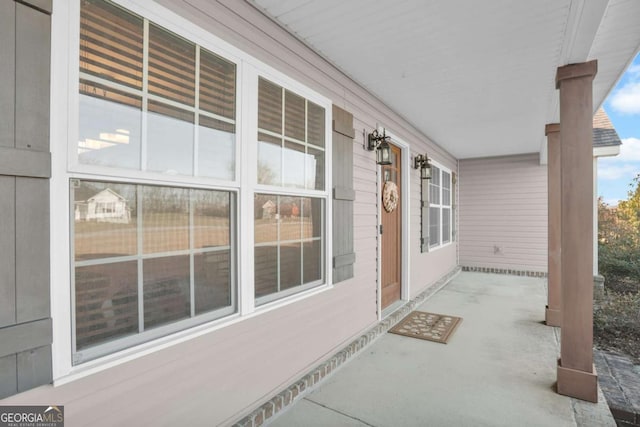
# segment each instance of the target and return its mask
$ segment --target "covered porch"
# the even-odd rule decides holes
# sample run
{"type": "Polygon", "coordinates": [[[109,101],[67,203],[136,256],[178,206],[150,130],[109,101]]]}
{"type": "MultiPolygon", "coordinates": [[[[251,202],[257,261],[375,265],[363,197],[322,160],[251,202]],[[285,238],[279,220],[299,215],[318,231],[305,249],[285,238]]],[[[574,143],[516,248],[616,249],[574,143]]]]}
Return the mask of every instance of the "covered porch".
{"type": "Polygon", "coordinates": [[[384,332],[372,345],[365,348],[339,371],[298,398],[297,402],[273,417],[272,426],[404,426],[427,425],[522,426],[615,426],[614,421],[601,392],[598,405],[556,394],[555,390],[556,370],[553,362],[559,355],[560,329],[544,325],[544,305],[547,295],[545,278],[482,273],[465,271],[456,276],[432,296],[415,308],[417,310],[463,317],[463,321],[446,345],[384,332]]]}

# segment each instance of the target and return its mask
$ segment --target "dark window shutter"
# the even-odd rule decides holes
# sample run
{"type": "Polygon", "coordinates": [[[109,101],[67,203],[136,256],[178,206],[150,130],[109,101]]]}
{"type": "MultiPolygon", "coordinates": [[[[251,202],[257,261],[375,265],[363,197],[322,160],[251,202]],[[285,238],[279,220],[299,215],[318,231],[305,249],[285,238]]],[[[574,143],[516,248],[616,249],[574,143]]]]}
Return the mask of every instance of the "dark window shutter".
{"type": "Polygon", "coordinates": [[[429,180],[421,179],[421,248],[421,252],[429,252],[429,230],[430,226],[429,217],[429,202],[430,182],[429,180]]]}
{"type": "Polygon", "coordinates": [[[333,105],[333,141],[332,162],[333,172],[332,176],[333,184],[333,284],[354,277],[355,254],[354,249],[354,230],[353,203],[355,199],[355,192],[353,188],[353,141],[355,134],[353,127],[353,115],[333,105]]]}

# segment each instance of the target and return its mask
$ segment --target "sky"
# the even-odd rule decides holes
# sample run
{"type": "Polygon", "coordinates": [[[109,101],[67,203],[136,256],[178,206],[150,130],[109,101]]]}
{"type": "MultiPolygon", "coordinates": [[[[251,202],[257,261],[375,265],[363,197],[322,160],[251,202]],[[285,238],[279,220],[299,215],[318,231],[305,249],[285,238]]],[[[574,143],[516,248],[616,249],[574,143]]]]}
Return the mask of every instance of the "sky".
{"type": "Polygon", "coordinates": [[[598,195],[602,197],[605,203],[612,205],[617,205],[618,201],[626,199],[633,178],[640,173],[640,54],[638,54],[607,99],[603,106],[623,143],[619,155],[615,157],[603,158],[598,159],[598,195]]]}

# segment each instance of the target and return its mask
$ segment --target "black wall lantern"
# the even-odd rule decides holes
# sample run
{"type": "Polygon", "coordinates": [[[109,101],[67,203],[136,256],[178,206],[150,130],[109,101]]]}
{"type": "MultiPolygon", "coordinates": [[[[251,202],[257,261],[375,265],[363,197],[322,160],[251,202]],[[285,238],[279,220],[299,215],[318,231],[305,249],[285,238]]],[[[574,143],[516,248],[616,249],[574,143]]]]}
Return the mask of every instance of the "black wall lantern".
{"type": "Polygon", "coordinates": [[[377,129],[368,135],[368,142],[367,149],[370,151],[376,150],[376,160],[377,164],[382,165],[391,165],[391,156],[390,147],[387,141],[390,137],[386,136],[384,128],[381,136],[377,129]]]}
{"type": "Polygon", "coordinates": [[[424,155],[420,154],[414,157],[414,169],[420,169],[421,179],[431,179],[431,166],[430,161],[426,153],[424,155]]]}

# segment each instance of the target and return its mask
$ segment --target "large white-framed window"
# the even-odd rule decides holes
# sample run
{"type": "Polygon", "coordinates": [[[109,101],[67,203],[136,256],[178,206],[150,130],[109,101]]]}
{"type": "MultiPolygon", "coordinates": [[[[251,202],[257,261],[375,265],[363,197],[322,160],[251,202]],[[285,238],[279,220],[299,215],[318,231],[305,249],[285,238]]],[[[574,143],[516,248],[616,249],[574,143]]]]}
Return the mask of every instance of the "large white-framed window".
{"type": "Polygon", "coordinates": [[[197,331],[222,327],[256,311],[273,309],[327,288],[330,283],[326,258],[332,246],[325,231],[330,228],[330,190],[331,101],[160,6],[149,9],[143,0],[74,0],[68,7],[68,21],[55,19],[69,29],[68,110],[64,116],[69,128],[53,126],[60,135],[66,135],[64,163],[56,153],[53,164],[66,172],[52,178],[52,220],[66,218],[69,225],[51,233],[70,245],[68,255],[52,255],[52,273],[68,279],[71,302],[54,299],[56,313],[68,312],[69,339],[64,332],[55,332],[54,376],[71,373],[74,365],[97,367],[104,361],[151,349],[156,341],[165,346],[175,331],[183,338],[198,324],[197,331]],[[280,129],[271,125],[261,92],[267,83],[280,94],[280,129]],[[69,266],[66,272],[57,265],[62,259],[69,266]]]}
{"type": "Polygon", "coordinates": [[[254,197],[254,243],[255,304],[261,305],[294,293],[326,284],[324,249],[326,240],[325,223],[328,194],[326,182],[326,108],[261,75],[258,79],[258,107],[256,186],[254,197]]]}
{"type": "Polygon", "coordinates": [[[432,165],[431,172],[431,178],[429,182],[429,249],[435,249],[444,246],[452,242],[452,176],[451,171],[439,165],[432,165]]]}
{"type": "Polygon", "coordinates": [[[239,188],[236,168],[237,148],[237,61],[227,59],[115,3],[104,0],[80,0],[79,21],[78,138],[70,144],[70,210],[73,363],[77,364],[181,330],[237,312],[237,204],[239,188]]]}

